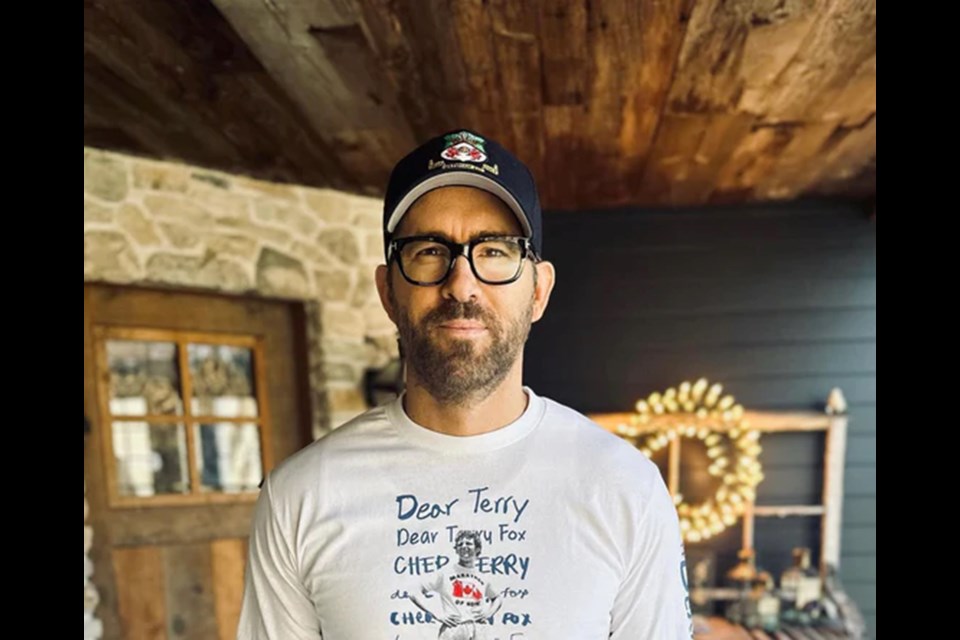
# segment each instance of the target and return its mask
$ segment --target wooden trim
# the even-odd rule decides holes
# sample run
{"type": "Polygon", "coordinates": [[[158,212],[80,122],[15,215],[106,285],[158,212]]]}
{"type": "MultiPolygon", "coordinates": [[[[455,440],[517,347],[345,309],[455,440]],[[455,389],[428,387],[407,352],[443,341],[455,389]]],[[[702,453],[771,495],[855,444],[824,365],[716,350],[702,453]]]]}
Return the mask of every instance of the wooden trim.
{"type": "Polygon", "coordinates": [[[143,422],[160,425],[178,424],[187,422],[204,424],[223,423],[232,423],[240,425],[252,423],[258,424],[262,421],[260,417],[231,417],[209,416],[192,416],[188,418],[182,415],[111,415],[110,418],[113,422],[143,422]]]}
{"type": "Polygon", "coordinates": [[[217,640],[236,640],[238,625],[241,609],[246,561],[245,539],[232,538],[215,540],[210,543],[213,584],[214,613],[217,623],[217,640]]]}
{"type": "Polygon", "coordinates": [[[96,390],[101,419],[100,420],[102,454],[107,484],[107,502],[110,507],[115,507],[119,494],[116,475],[116,459],[113,447],[113,426],[109,411],[110,373],[106,350],[106,341],[109,336],[105,328],[96,325],[93,329],[96,364],[96,390]]]}
{"type": "Polygon", "coordinates": [[[742,540],[742,547],[745,549],[754,549],[755,539],[755,504],[751,501],[748,502],[743,515],[742,540]]]}
{"type": "Polygon", "coordinates": [[[111,506],[118,509],[135,508],[166,507],[178,507],[212,505],[221,505],[255,503],[259,493],[255,488],[249,492],[235,493],[166,494],[140,497],[136,496],[122,496],[117,498],[111,506]]]}
{"type": "Polygon", "coordinates": [[[102,464],[102,458],[105,447],[103,441],[109,432],[104,426],[106,419],[101,405],[97,375],[98,347],[93,328],[96,298],[93,286],[84,284],[84,408],[90,423],[91,430],[84,443],[84,468],[85,496],[88,501],[89,509],[87,524],[93,528],[93,539],[89,557],[94,564],[94,573],[91,579],[100,592],[101,602],[95,612],[103,624],[104,638],[120,637],[121,629],[118,607],[114,604],[117,600],[118,588],[114,565],[109,544],[112,532],[108,519],[110,487],[107,469],[109,465],[102,464]]]}
{"type": "Polygon", "coordinates": [[[264,476],[274,467],[274,452],[267,386],[266,350],[263,336],[212,333],[100,325],[94,327],[95,345],[99,373],[98,380],[98,398],[104,429],[102,437],[108,488],[108,502],[111,508],[133,508],[245,503],[256,502],[257,491],[232,494],[202,492],[197,440],[195,430],[198,423],[257,424],[259,433],[261,462],[264,476]],[[177,364],[179,369],[180,389],[183,411],[183,415],[111,415],[109,408],[109,365],[106,354],[106,341],[111,339],[173,342],[177,347],[177,364]],[[113,426],[115,422],[133,422],[162,425],[177,424],[185,428],[190,494],[141,497],[119,495],[116,476],[116,461],[112,446],[113,426]],[[209,344],[247,348],[253,352],[253,380],[259,416],[243,417],[192,416],[192,374],[189,363],[188,344],[209,344]]]}
{"type": "Polygon", "coordinates": [[[188,345],[184,340],[177,343],[183,401],[187,447],[187,461],[191,494],[200,494],[200,477],[198,471],[198,463],[199,459],[193,422],[191,418],[192,393],[192,373],[189,367],[189,360],[188,345]]]}
{"type": "Polygon", "coordinates": [[[266,351],[263,338],[258,335],[252,347],[254,355],[254,373],[255,393],[261,418],[258,422],[260,430],[261,454],[261,461],[264,478],[274,466],[273,446],[272,417],[269,406],[268,394],[266,389],[267,381],[267,374],[266,351]]]}
{"type": "MultiPolygon", "coordinates": [[[[762,432],[825,431],[830,427],[830,416],[814,412],[772,412],[744,411],[745,428],[762,432]]],[[[616,433],[619,425],[629,425],[644,433],[657,432],[681,425],[696,424],[696,418],[690,414],[673,414],[654,416],[648,423],[634,425],[630,422],[638,415],[634,413],[604,413],[600,414],[589,414],[589,418],[609,431],[616,433]]],[[[724,431],[722,425],[710,426],[713,431],[724,431]]]]}
{"type": "Polygon", "coordinates": [[[166,592],[166,579],[162,548],[155,546],[113,549],[112,554],[112,561],[117,578],[118,588],[116,606],[118,610],[125,638],[135,638],[145,640],[168,640],[167,630],[168,614],[166,592]]]}
{"type": "Polygon", "coordinates": [[[822,516],[826,511],[825,507],[821,505],[808,505],[782,506],[764,505],[764,506],[754,506],[754,515],[757,517],[779,517],[781,518],[791,516],[822,516]]]}
{"type": "MultiPolygon", "coordinates": [[[[828,564],[839,568],[843,501],[843,485],[848,416],[836,416],[815,412],[745,411],[743,423],[750,429],[766,433],[826,431],[826,441],[824,460],[824,484],[822,505],[750,505],[744,514],[742,543],[745,548],[752,549],[754,544],[754,521],[756,517],[779,517],[798,516],[821,517],[821,550],[820,567],[821,575],[826,577],[828,564]]],[[[655,416],[646,424],[633,424],[636,413],[589,414],[590,419],[609,431],[616,434],[620,425],[629,425],[644,434],[667,430],[678,426],[697,423],[690,414],[671,414],[655,416]]],[[[679,486],[679,461],[674,459],[674,448],[671,442],[668,484],[672,495],[679,486]]],[[[712,431],[724,432],[723,425],[710,426],[712,431]]]]}
{"type": "Polygon", "coordinates": [[[676,496],[680,490],[681,445],[681,438],[675,438],[670,441],[668,455],[669,455],[668,470],[668,488],[671,496],[676,496]]]}
{"type": "Polygon", "coordinates": [[[177,342],[185,342],[253,348],[258,340],[257,336],[221,333],[217,333],[156,329],[140,327],[124,327],[104,325],[99,327],[109,339],[154,341],[177,342]]]}
{"type": "Polygon", "coordinates": [[[842,516],[844,489],[845,455],[847,441],[848,417],[843,415],[840,416],[829,416],[830,424],[826,439],[825,466],[825,477],[823,493],[823,501],[825,512],[822,522],[821,559],[820,564],[821,576],[826,577],[828,564],[840,569],[842,516]]]}

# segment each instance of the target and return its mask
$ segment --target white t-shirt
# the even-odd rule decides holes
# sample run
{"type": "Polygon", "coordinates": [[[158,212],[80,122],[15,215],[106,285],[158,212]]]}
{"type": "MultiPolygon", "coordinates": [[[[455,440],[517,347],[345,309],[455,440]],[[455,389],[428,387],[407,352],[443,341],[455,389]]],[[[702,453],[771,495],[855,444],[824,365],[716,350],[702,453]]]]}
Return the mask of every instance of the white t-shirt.
{"type": "Polygon", "coordinates": [[[474,611],[487,609],[487,604],[500,593],[494,581],[487,575],[482,573],[475,567],[468,568],[458,565],[449,570],[442,570],[429,574],[420,586],[420,592],[430,597],[436,596],[439,600],[435,609],[438,615],[455,613],[465,620],[472,618],[474,611]]]}
{"type": "Polygon", "coordinates": [[[692,635],[684,554],[676,511],[657,467],[633,447],[580,414],[526,388],[528,407],[515,422],[489,433],[467,437],[444,435],[415,424],[405,415],[401,399],[365,413],[284,461],[266,479],[255,511],[238,639],[243,640],[437,640],[442,624],[410,601],[410,595],[456,571],[459,557],[453,545],[460,530],[480,532],[480,549],[475,571],[495,588],[502,601],[483,632],[492,640],[688,640],[692,635]]]}

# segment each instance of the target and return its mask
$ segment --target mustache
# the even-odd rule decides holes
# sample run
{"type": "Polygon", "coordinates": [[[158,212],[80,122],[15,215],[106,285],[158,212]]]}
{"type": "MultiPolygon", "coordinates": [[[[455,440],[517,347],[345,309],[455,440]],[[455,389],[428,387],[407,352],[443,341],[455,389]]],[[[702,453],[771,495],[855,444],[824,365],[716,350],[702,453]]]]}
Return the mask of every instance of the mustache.
{"type": "Polygon", "coordinates": [[[481,306],[475,302],[470,301],[462,302],[451,299],[445,299],[440,305],[428,313],[424,318],[423,323],[430,325],[440,324],[450,321],[464,319],[476,319],[483,320],[485,324],[492,325],[493,323],[487,311],[481,306]]]}

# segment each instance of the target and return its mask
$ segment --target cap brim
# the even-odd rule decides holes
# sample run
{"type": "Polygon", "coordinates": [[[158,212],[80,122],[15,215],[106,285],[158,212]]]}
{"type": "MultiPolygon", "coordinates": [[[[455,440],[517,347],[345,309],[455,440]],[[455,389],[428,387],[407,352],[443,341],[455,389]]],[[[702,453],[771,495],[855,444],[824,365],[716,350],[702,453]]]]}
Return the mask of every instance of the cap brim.
{"type": "Polygon", "coordinates": [[[391,214],[386,226],[387,233],[392,234],[409,207],[420,197],[428,192],[441,187],[450,186],[468,186],[478,188],[498,197],[510,208],[521,224],[524,234],[528,237],[532,236],[532,228],[524,212],[516,198],[504,187],[487,176],[477,173],[461,171],[445,171],[445,172],[429,177],[412,188],[399,202],[391,214]]]}

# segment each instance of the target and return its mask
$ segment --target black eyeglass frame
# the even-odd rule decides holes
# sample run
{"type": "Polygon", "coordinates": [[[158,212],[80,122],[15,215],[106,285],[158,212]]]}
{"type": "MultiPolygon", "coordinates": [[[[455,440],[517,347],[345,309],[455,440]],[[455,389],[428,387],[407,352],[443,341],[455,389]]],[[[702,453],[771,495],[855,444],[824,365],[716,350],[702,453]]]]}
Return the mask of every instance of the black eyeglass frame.
{"type": "Polygon", "coordinates": [[[528,257],[535,263],[540,261],[533,248],[531,239],[527,237],[506,235],[481,236],[464,243],[457,243],[440,236],[424,235],[391,239],[388,245],[388,264],[392,261],[396,261],[401,274],[407,282],[417,286],[436,286],[446,281],[453,269],[458,258],[462,255],[466,258],[473,274],[479,281],[489,285],[506,285],[517,281],[522,274],[525,261],[528,257]],[[428,282],[414,280],[406,273],[400,255],[403,247],[413,241],[422,241],[435,242],[444,246],[450,251],[450,261],[446,272],[436,281],[428,282]],[[485,280],[478,272],[473,261],[473,248],[483,242],[508,240],[515,242],[520,246],[521,256],[516,273],[509,280],[497,281],[485,280]]]}

